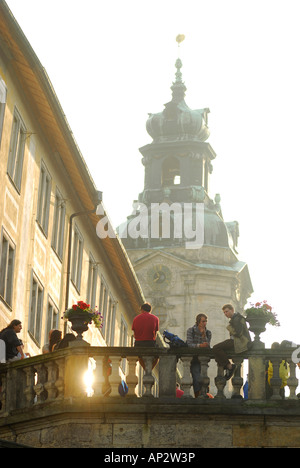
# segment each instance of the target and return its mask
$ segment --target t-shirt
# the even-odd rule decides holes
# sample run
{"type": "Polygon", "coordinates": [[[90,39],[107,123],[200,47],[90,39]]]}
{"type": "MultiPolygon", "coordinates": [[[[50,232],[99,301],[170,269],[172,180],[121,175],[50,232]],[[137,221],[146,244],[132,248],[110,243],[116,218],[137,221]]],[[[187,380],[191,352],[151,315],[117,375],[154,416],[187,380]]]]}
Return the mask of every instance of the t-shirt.
{"type": "Polygon", "coordinates": [[[22,344],[20,340],[18,338],[14,330],[10,328],[7,328],[2,331],[0,335],[0,339],[1,339],[5,342],[6,346],[6,360],[13,358],[13,357],[17,356],[18,352],[16,348],[22,344]]]}
{"type": "Polygon", "coordinates": [[[149,312],[142,312],[134,318],[132,326],[132,330],[134,331],[135,341],[155,341],[156,337],[156,333],[159,329],[159,318],[149,312]]]}

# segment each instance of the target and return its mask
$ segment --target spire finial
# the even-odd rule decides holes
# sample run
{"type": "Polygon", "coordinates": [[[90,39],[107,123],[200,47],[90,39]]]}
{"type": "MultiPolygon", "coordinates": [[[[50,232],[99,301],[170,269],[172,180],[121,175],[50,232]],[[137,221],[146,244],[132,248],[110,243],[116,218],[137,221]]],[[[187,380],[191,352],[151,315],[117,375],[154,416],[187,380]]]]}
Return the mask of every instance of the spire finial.
{"type": "MultiPolygon", "coordinates": [[[[181,74],[182,63],[180,58],[179,57],[176,61],[175,65],[176,69],[175,77],[175,81],[171,87],[172,91],[173,101],[179,102],[184,99],[186,88],[182,80],[182,72],[181,74]]],[[[180,47],[180,43],[185,39],[185,35],[181,34],[178,34],[176,38],[176,42],[178,43],[178,47],[180,47]]]]}
{"type": "MultiPolygon", "coordinates": [[[[178,57],[177,61],[176,59],[175,67],[177,68],[176,77],[175,83],[182,83],[182,75],[181,71],[182,65],[181,59],[178,57]]],[[[176,41],[178,44],[178,49],[180,46],[181,42],[183,42],[185,38],[185,35],[183,34],[178,34],[176,37],[176,41]]]]}

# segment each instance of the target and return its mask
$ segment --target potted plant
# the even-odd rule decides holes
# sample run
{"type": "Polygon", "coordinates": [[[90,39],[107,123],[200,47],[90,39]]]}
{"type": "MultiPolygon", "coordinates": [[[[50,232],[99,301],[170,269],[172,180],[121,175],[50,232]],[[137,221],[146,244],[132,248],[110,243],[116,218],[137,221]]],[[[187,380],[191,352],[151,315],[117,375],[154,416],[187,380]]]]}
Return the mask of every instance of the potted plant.
{"type": "Polygon", "coordinates": [[[249,329],[255,334],[254,343],[253,342],[254,347],[259,348],[264,347],[264,346],[260,339],[259,335],[265,331],[268,323],[274,326],[280,326],[276,313],[272,311],[272,307],[265,300],[261,302],[257,302],[254,304],[249,304],[252,306],[245,310],[245,318],[249,325],[249,329]]]}
{"type": "Polygon", "coordinates": [[[73,304],[71,308],[67,309],[64,313],[62,318],[66,319],[72,323],[72,330],[77,333],[76,339],[83,340],[82,333],[88,330],[88,324],[93,323],[98,329],[102,328],[103,324],[103,317],[99,311],[90,309],[90,305],[82,301],[78,301],[77,304],[73,304]]]}

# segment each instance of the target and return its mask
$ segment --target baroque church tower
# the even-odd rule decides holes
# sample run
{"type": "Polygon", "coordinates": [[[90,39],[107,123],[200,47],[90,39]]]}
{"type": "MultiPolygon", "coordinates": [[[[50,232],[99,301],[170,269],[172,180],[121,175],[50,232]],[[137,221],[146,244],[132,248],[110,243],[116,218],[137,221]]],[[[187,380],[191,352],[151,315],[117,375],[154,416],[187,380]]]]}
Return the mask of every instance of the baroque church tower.
{"type": "Polygon", "coordinates": [[[145,168],[144,190],[134,202],[134,211],[119,228],[119,233],[143,289],[145,297],[153,305],[153,313],[160,318],[160,332],[166,329],[186,340],[186,330],[194,324],[196,315],[202,312],[208,315],[208,327],[213,333],[212,345],[227,338],[226,322],[221,309],[224,303],[232,303],[237,311],[241,311],[253,291],[247,264],[237,259],[238,222],[225,222],[222,215],[219,194],[212,200],[209,193],[209,182],[216,153],[207,141],[209,136],[208,121],[209,108],[193,110],[188,107],[185,101],[186,86],[182,80],[182,62],[177,58],[175,81],[171,86],[172,98],[164,107],[162,112],[149,115],[146,125],[147,132],[152,138],[152,142],[139,149],[143,157],[142,162],[145,168]],[[191,232],[195,234],[195,239],[191,239],[191,232]]]}

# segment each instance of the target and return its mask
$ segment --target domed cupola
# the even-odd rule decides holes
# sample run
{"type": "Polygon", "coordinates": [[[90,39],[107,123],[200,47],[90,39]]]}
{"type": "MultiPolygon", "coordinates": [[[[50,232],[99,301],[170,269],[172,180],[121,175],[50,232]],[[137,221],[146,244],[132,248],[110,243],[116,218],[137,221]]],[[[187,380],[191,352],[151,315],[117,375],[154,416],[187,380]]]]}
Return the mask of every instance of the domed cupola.
{"type": "Polygon", "coordinates": [[[208,108],[193,110],[188,107],[184,99],[185,95],[186,87],[182,80],[182,72],[181,74],[182,62],[178,57],[175,64],[177,70],[175,76],[176,78],[171,87],[172,93],[172,100],[165,105],[165,109],[161,113],[150,114],[146,124],[147,131],[152,138],[154,143],[167,141],[190,140],[205,142],[209,136],[209,131],[207,123],[207,116],[209,112],[208,108]]]}

